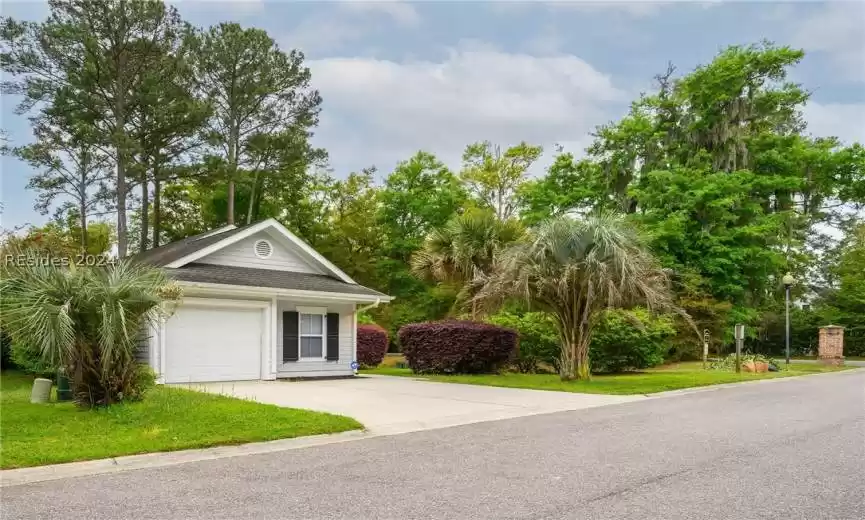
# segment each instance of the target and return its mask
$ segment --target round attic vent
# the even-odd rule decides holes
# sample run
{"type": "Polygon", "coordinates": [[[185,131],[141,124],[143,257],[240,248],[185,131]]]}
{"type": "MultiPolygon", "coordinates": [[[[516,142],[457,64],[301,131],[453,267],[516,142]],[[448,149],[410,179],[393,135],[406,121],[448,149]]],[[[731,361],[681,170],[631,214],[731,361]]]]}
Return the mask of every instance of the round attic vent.
{"type": "Polygon", "coordinates": [[[257,240],[254,245],[254,251],[256,256],[260,258],[267,258],[271,256],[273,251],[272,245],[269,241],[265,240],[257,240]]]}

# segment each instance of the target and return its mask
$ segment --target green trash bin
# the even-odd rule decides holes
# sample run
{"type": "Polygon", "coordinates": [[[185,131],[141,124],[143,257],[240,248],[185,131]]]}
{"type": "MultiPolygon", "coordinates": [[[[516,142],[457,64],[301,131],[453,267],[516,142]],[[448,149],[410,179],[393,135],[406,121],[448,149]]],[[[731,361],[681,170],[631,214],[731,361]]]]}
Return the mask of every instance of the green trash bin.
{"type": "Polygon", "coordinates": [[[57,401],[70,401],[73,399],[72,392],[70,387],[68,378],[64,374],[60,373],[57,377],[57,401]]]}

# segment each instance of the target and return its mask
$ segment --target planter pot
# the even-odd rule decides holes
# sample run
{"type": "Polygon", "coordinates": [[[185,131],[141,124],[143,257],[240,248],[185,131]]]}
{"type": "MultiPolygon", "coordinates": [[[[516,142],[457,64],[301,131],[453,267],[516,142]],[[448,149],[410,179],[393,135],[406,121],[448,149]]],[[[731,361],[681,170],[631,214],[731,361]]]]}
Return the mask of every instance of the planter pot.
{"type": "Polygon", "coordinates": [[[768,363],[764,362],[746,362],[742,364],[742,370],[746,372],[761,373],[768,372],[769,368],[768,363]]]}
{"type": "Polygon", "coordinates": [[[61,374],[57,376],[57,401],[70,401],[73,397],[68,378],[64,375],[61,374]]]}
{"type": "Polygon", "coordinates": [[[31,393],[31,403],[44,403],[49,401],[51,388],[54,383],[49,379],[35,378],[31,393]]]}

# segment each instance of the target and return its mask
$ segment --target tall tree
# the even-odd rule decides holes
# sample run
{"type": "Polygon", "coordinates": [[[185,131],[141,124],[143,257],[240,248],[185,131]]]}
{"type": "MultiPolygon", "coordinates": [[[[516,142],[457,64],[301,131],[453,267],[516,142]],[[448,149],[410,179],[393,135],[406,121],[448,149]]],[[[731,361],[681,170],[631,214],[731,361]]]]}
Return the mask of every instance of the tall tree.
{"type": "Polygon", "coordinates": [[[381,196],[381,207],[378,219],[385,230],[387,246],[392,257],[407,263],[412,253],[420,248],[427,233],[433,229],[442,227],[461,209],[466,199],[466,194],[455,175],[440,161],[432,154],[420,151],[409,159],[401,162],[385,180],[381,196]]]}
{"type": "Polygon", "coordinates": [[[131,115],[140,101],[141,83],[159,63],[164,41],[174,41],[182,26],[176,10],[159,1],[101,0],[49,0],[50,17],[43,23],[21,22],[8,18],[3,19],[0,35],[4,44],[0,60],[3,68],[17,79],[4,84],[5,91],[25,96],[19,110],[28,110],[38,103],[63,97],[65,105],[76,105],[79,113],[85,114],[102,136],[102,141],[112,150],[115,166],[118,254],[125,257],[127,251],[127,220],[128,171],[135,150],[129,127],[131,115]]]}
{"type": "Polygon", "coordinates": [[[67,118],[53,116],[48,112],[44,112],[38,117],[33,119],[33,133],[36,139],[34,143],[12,149],[13,154],[38,171],[29,181],[27,187],[38,192],[35,209],[42,214],[47,214],[58,198],[68,198],[78,218],[79,242],[81,248],[86,250],[88,245],[88,220],[93,210],[110,198],[106,184],[110,175],[110,158],[94,143],[92,133],[87,125],[67,118]]]}
{"type": "Polygon", "coordinates": [[[141,208],[138,217],[141,228],[139,234],[139,250],[146,250],[151,243],[153,247],[159,247],[161,228],[161,196],[163,183],[180,173],[188,173],[195,170],[176,166],[175,162],[188,156],[204,144],[204,124],[213,111],[207,101],[195,97],[196,82],[192,60],[193,36],[191,29],[187,28],[182,34],[178,32],[173,40],[165,39],[162,43],[161,54],[153,56],[158,65],[143,78],[139,94],[141,101],[131,115],[132,136],[136,145],[136,161],[137,179],[140,189],[141,208]],[[153,187],[152,218],[150,212],[150,185],[153,187]],[[152,238],[148,231],[152,222],[152,238]]]}
{"type": "Polygon", "coordinates": [[[481,206],[490,208],[499,220],[505,221],[518,214],[520,200],[517,192],[527,178],[529,168],[542,155],[542,147],[532,146],[524,142],[509,148],[502,153],[501,147],[487,141],[468,145],[463,154],[463,169],[460,176],[469,191],[481,206]]]}
{"type": "MultiPolygon", "coordinates": [[[[316,124],[321,100],[318,92],[309,88],[310,72],[303,64],[304,55],[298,51],[283,52],[264,30],[256,29],[244,29],[236,23],[222,23],[200,34],[196,72],[201,81],[203,95],[213,103],[215,112],[209,123],[212,141],[221,153],[222,161],[220,171],[228,186],[227,223],[235,223],[235,186],[241,174],[256,178],[270,154],[269,149],[277,142],[261,137],[290,131],[295,135],[306,133],[316,124]]],[[[260,184],[257,180],[253,184],[251,200],[256,199],[260,184]]]]}

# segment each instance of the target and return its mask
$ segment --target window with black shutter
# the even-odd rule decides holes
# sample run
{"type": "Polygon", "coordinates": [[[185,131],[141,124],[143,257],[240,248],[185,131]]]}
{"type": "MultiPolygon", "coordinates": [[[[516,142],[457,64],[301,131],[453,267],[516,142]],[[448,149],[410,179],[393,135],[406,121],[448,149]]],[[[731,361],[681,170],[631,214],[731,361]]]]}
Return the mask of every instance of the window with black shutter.
{"type": "Polygon", "coordinates": [[[330,361],[335,361],[339,359],[339,313],[327,313],[327,340],[326,359],[330,361]]]}
{"type": "Polygon", "coordinates": [[[293,362],[299,360],[299,313],[295,311],[285,311],[283,314],[283,362],[293,362]]]}

